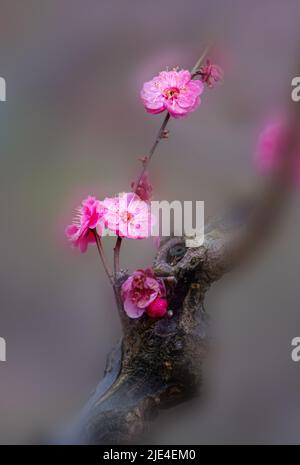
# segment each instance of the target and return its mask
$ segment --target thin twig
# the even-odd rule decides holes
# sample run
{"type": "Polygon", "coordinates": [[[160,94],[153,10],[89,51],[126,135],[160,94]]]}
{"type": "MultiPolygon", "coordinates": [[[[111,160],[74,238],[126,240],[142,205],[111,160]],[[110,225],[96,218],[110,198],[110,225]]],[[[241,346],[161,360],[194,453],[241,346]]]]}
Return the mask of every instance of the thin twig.
{"type": "Polygon", "coordinates": [[[157,134],[157,136],[148,154],[144,163],[143,164],[142,169],[139,175],[135,184],[135,192],[136,192],[144,174],[148,167],[156,149],[160,141],[168,123],[170,118],[170,113],[167,113],[159,130],[157,134]]]}
{"type": "MultiPolygon", "coordinates": [[[[159,143],[162,138],[167,126],[170,119],[170,113],[167,113],[160,127],[155,140],[150,150],[143,163],[141,171],[134,186],[135,186],[134,191],[136,193],[142,179],[149,165],[157,147],[159,143]]],[[[118,235],[117,239],[116,244],[114,248],[114,273],[120,271],[120,260],[119,258],[122,240],[118,235]]],[[[197,75],[196,73],[199,69],[200,66],[208,52],[208,51],[211,46],[207,46],[203,53],[197,61],[191,71],[191,78],[194,79],[197,75]]]]}
{"type": "Polygon", "coordinates": [[[92,230],[92,231],[94,235],[97,247],[99,254],[101,260],[105,271],[109,279],[109,280],[113,287],[114,287],[114,281],[112,277],[112,275],[109,269],[109,267],[107,263],[104,251],[104,248],[103,250],[101,239],[97,233],[96,229],[92,230]]]}
{"type": "Polygon", "coordinates": [[[114,249],[114,272],[115,274],[120,271],[120,250],[122,242],[122,238],[119,236],[118,235],[114,249]]]}
{"type": "Polygon", "coordinates": [[[205,48],[205,49],[203,53],[198,60],[194,66],[191,71],[191,75],[192,79],[195,77],[196,73],[199,69],[210,48],[211,48],[211,44],[205,48]]]}

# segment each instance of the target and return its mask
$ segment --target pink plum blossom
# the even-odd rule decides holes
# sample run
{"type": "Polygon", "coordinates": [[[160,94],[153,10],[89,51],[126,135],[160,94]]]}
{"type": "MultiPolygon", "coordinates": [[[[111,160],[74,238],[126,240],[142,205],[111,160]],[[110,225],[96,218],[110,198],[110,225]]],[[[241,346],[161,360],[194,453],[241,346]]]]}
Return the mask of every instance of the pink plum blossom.
{"type": "Polygon", "coordinates": [[[192,80],[191,73],[187,70],[173,70],[171,71],[162,71],[150,81],[144,83],[141,93],[141,97],[147,112],[154,114],[160,113],[166,110],[175,118],[185,117],[190,113],[197,109],[201,102],[200,97],[203,91],[204,87],[203,83],[199,80],[192,80]]]}
{"type": "MultiPolygon", "coordinates": [[[[271,122],[264,128],[259,137],[256,150],[256,160],[258,168],[262,173],[266,174],[277,169],[280,164],[280,157],[285,155],[282,152],[288,132],[288,127],[285,119],[281,117],[271,122]]],[[[299,145],[298,156],[295,163],[294,172],[294,178],[297,183],[300,183],[300,140],[299,145]]]]}
{"type": "Polygon", "coordinates": [[[132,192],[130,193],[122,193],[117,197],[104,199],[103,203],[106,209],[104,216],[106,227],[112,231],[118,236],[133,239],[142,239],[149,237],[151,230],[152,218],[150,213],[150,209],[147,203],[141,200],[139,196],[132,192]]]}
{"type": "Polygon", "coordinates": [[[222,69],[217,65],[212,64],[209,59],[207,60],[205,65],[201,66],[199,71],[197,73],[201,78],[202,81],[206,83],[209,88],[211,88],[215,87],[217,83],[223,80],[224,74],[222,69]]]}
{"type": "Polygon", "coordinates": [[[103,204],[94,197],[88,196],[84,201],[83,199],[81,206],[77,209],[77,213],[72,224],[68,226],[65,231],[67,237],[74,246],[79,248],[82,253],[86,252],[89,243],[94,243],[95,241],[93,230],[97,227],[98,232],[101,232],[103,220],[104,210],[103,204]]]}
{"type": "Polygon", "coordinates": [[[148,268],[144,270],[140,269],[136,270],[123,284],[121,290],[121,294],[124,305],[124,310],[130,318],[138,318],[143,315],[149,305],[157,299],[157,297],[165,297],[166,292],[164,283],[162,279],[156,278],[152,270],[148,268]]]}

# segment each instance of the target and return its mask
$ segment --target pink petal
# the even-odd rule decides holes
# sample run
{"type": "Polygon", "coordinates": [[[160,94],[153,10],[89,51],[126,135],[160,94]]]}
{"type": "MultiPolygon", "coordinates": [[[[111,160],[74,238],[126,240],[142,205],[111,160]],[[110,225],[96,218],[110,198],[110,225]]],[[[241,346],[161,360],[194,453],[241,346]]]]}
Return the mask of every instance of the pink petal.
{"type": "Polygon", "coordinates": [[[183,87],[188,83],[189,83],[191,79],[191,75],[189,71],[187,70],[180,70],[177,74],[177,83],[178,87],[183,87]]]}
{"type": "Polygon", "coordinates": [[[125,294],[126,294],[130,291],[132,284],[133,279],[133,275],[132,275],[123,283],[122,288],[122,293],[124,296],[124,300],[125,298],[125,294]]]}
{"type": "Polygon", "coordinates": [[[198,96],[195,100],[194,105],[190,108],[190,112],[191,112],[195,111],[198,107],[200,105],[201,101],[200,97],[198,96]]]}
{"type": "Polygon", "coordinates": [[[160,291],[159,290],[159,285],[157,279],[151,277],[147,277],[145,281],[145,285],[149,288],[154,290],[156,292],[160,291]]]}
{"type": "Polygon", "coordinates": [[[193,93],[197,95],[201,95],[204,90],[204,85],[202,81],[198,80],[192,80],[194,81],[190,81],[187,87],[189,91],[189,92],[193,93]]]}
{"type": "Polygon", "coordinates": [[[145,107],[148,112],[155,113],[159,113],[165,110],[165,103],[164,99],[160,98],[162,99],[156,101],[146,100],[144,98],[143,102],[145,107]]]}
{"type": "Polygon", "coordinates": [[[177,72],[175,71],[161,71],[159,75],[159,79],[162,84],[165,88],[168,87],[172,87],[176,86],[177,82],[177,72]]]}
{"type": "Polygon", "coordinates": [[[145,106],[146,111],[151,114],[158,114],[166,110],[166,108],[164,107],[157,110],[152,110],[146,107],[145,106]]]}
{"type": "Polygon", "coordinates": [[[124,309],[127,314],[130,318],[135,319],[141,317],[145,311],[145,308],[140,308],[135,305],[131,300],[132,299],[127,298],[124,302],[124,309]]]}
{"type": "Polygon", "coordinates": [[[68,238],[70,239],[75,235],[78,233],[79,229],[78,225],[72,224],[68,226],[67,226],[65,230],[65,232],[68,238]]]}
{"type": "Polygon", "coordinates": [[[177,99],[177,102],[180,107],[184,109],[188,109],[192,107],[195,103],[197,96],[193,96],[195,95],[193,94],[183,92],[181,93],[180,93],[177,99]]]}
{"type": "Polygon", "coordinates": [[[166,101],[166,105],[167,109],[172,116],[176,118],[184,116],[188,114],[189,113],[188,109],[181,108],[177,102],[178,101],[174,99],[173,101],[166,101]]]}
{"type": "Polygon", "coordinates": [[[120,220],[119,223],[118,228],[119,234],[121,237],[125,237],[130,238],[129,236],[128,227],[128,223],[120,220]]]}
{"type": "Polygon", "coordinates": [[[147,297],[141,297],[138,301],[138,305],[139,307],[144,309],[146,307],[155,300],[158,295],[158,292],[152,292],[150,296],[146,298],[147,297]]]}
{"type": "Polygon", "coordinates": [[[149,235],[148,224],[141,223],[135,222],[135,223],[131,224],[133,223],[128,224],[126,235],[127,238],[134,239],[144,239],[148,237],[149,237],[149,235]]]}

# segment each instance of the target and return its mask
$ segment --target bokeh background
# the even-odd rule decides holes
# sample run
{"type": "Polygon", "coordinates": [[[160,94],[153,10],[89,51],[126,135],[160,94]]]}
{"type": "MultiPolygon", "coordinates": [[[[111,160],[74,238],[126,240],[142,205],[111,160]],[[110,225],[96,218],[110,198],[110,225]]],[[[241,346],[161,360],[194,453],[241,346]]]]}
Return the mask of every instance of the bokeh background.
{"type": "MultiPolygon", "coordinates": [[[[153,1],[129,0],[0,0],[0,75],[7,80],[7,102],[0,104],[1,207],[0,314],[0,335],[7,341],[7,363],[0,363],[0,443],[29,443],[37,434],[54,429],[82,406],[102,375],[107,354],[121,334],[111,290],[93,247],[84,255],[68,250],[62,231],[71,218],[73,209],[84,195],[95,194],[100,198],[129,188],[138,168],[137,158],[148,150],[161,121],[161,115],[151,116],[144,113],[139,97],[140,85],[167,66],[191,67],[211,38],[215,39],[226,77],[223,85],[215,90],[206,90],[200,110],[183,121],[170,121],[170,140],[162,142],[153,162],[151,174],[156,190],[156,199],[204,200],[206,219],[213,215],[243,189],[256,189],[257,176],[253,156],[256,138],[265,118],[288,99],[295,62],[299,56],[300,3],[296,0],[219,0],[153,1]]],[[[165,413],[144,440],[156,444],[257,443],[300,443],[300,365],[291,361],[291,339],[300,334],[299,283],[299,258],[300,192],[293,199],[273,237],[248,268],[227,277],[210,291],[207,306],[211,319],[212,350],[204,371],[205,388],[202,402],[196,406],[186,405],[165,413]]],[[[131,269],[150,265],[156,249],[151,241],[126,241],[122,251],[122,265],[131,269]]],[[[109,252],[112,244],[108,238],[105,246],[109,252]]]]}

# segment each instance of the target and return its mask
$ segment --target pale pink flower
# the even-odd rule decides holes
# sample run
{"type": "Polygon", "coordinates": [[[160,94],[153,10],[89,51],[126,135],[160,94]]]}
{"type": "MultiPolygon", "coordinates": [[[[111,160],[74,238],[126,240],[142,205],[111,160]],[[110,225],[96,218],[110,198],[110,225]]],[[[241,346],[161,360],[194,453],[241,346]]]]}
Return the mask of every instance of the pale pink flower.
{"type": "Polygon", "coordinates": [[[174,118],[178,118],[186,116],[197,108],[201,104],[200,96],[203,92],[204,86],[202,82],[198,80],[195,81],[191,79],[191,73],[187,70],[173,70],[171,71],[162,71],[149,82],[144,83],[141,93],[141,97],[147,112],[155,114],[162,112],[165,110],[169,112],[174,118]]]}
{"type": "MultiPolygon", "coordinates": [[[[257,165],[260,171],[265,174],[278,169],[280,162],[280,157],[284,156],[283,149],[288,132],[288,128],[285,119],[281,117],[273,121],[266,126],[259,137],[256,150],[256,159],[257,165]]],[[[299,143],[299,155],[295,161],[294,178],[297,183],[300,183],[300,140],[299,143]]]]}
{"type": "Polygon", "coordinates": [[[200,77],[202,81],[206,83],[209,88],[211,88],[215,87],[217,83],[223,80],[224,76],[223,70],[217,65],[212,64],[209,59],[207,60],[205,65],[201,66],[198,72],[197,73],[200,77]]]}
{"type": "Polygon", "coordinates": [[[146,202],[150,201],[152,195],[153,189],[151,182],[150,184],[149,175],[147,171],[143,174],[143,175],[137,187],[136,188],[136,183],[134,182],[131,183],[131,187],[134,191],[140,198],[142,200],[146,202]]]}
{"type": "Polygon", "coordinates": [[[97,227],[98,232],[102,230],[103,225],[104,205],[94,197],[90,196],[83,200],[81,206],[77,210],[73,223],[67,227],[65,231],[68,238],[74,246],[79,248],[81,252],[86,252],[89,243],[94,243],[95,241],[93,230],[97,227]]]}
{"type": "Polygon", "coordinates": [[[164,283],[162,279],[156,278],[152,270],[148,269],[143,270],[139,269],[134,272],[122,285],[121,294],[124,305],[124,310],[130,318],[139,318],[145,312],[147,307],[159,297],[165,297],[166,291],[164,283]]]}
{"type": "Polygon", "coordinates": [[[117,197],[104,199],[103,203],[106,209],[104,216],[106,227],[112,231],[118,236],[133,239],[143,239],[149,236],[151,232],[152,218],[148,204],[140,199],[135,193],[131,192],[132,193],[122,193],[117,197]]]}

